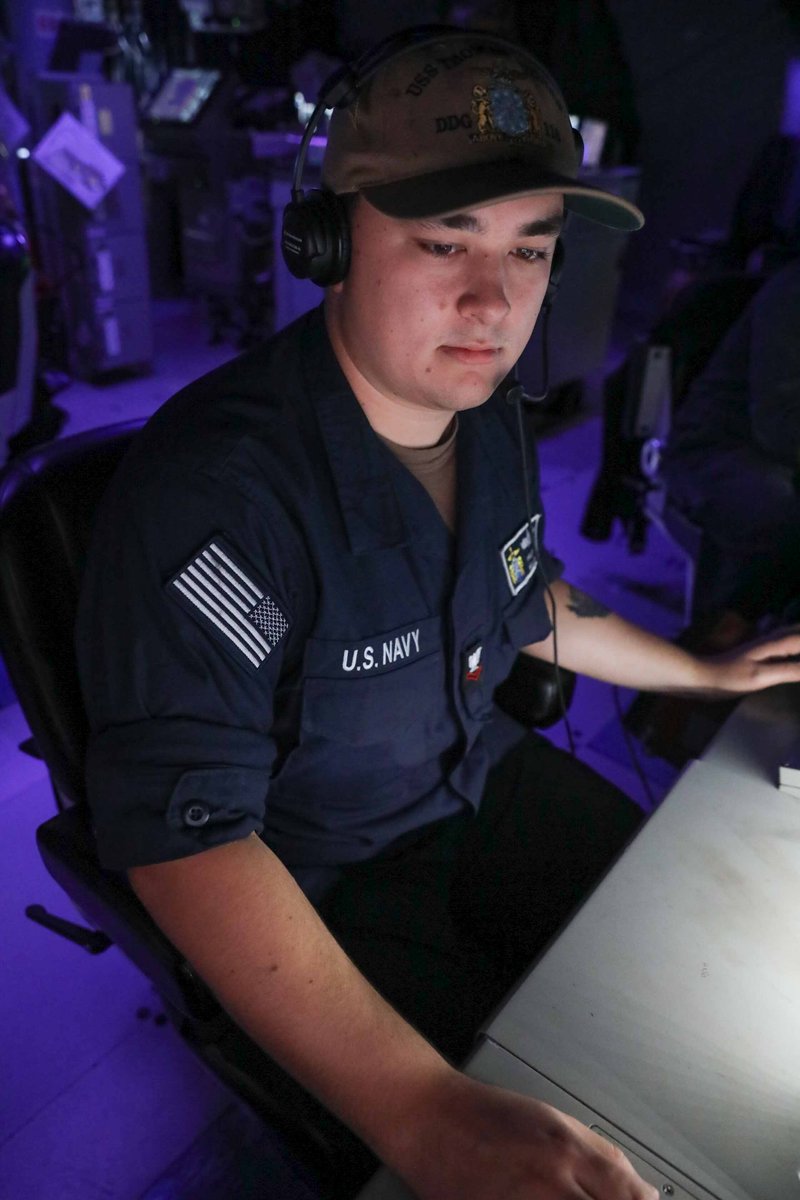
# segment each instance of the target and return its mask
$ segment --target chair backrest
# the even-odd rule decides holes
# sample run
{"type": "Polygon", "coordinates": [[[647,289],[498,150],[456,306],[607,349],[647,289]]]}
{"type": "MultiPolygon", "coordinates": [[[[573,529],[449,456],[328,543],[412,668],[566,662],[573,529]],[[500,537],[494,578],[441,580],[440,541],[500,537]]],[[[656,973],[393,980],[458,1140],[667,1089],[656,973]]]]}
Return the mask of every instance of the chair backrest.
{"type": "Polygon", "coordinates": [[[218,1004],[153,922],[120,876],[99,867],[85,795],[84,762],[88,728],[79,682],[73,635],[81,580],[98,504],[142,421],[105,427],[35,448],[11,462],[0,475],[0,649],[21,706],[49,772],[62,810],[37,829],[37,842],[45,866],[92,925],[104,932],[149,977],[173,1011],[195,1023],[217,1018],[218,1004]]]}
{"type": "Polygon", "coordinates": [[[0,475],[0,650],[18,699],[59,796],[68,803],[84,802],[84,759],[88,729],[79,685],[73,635],[80,585],[97,505],[141,422],[137,421],[97,429],[35,448],[10,463],[0,475]]]}

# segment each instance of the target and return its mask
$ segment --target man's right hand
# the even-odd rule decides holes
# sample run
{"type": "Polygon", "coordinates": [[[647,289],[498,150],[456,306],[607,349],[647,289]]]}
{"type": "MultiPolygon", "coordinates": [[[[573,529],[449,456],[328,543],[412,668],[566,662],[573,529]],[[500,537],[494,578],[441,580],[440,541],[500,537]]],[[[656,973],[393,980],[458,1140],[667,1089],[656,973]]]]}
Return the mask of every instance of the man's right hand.
{"type": "Polygon", "coordinates": [[[415,1147],[410,1146],[399,1171],[420,1200],[555,1200],[658,1200],[658,1190],[640,1179],[623,1153],[574,1119],[541,1102],[454,1073],[429,1112],[421,1113],[420,1132],[415,1147]]]}
{"type": "Polygon", "coordinates": [[[577,1122],[546,1105],[473,1080],[454,1069],[378,995],[343,952],[274,854],[255,836],[183,859],[130,870],[131,885],[154,918],[250,1036],[366,1141],[425,1200],[651,1200],[656,1191],[641,1182],[621,1154],[577,1122]]]}

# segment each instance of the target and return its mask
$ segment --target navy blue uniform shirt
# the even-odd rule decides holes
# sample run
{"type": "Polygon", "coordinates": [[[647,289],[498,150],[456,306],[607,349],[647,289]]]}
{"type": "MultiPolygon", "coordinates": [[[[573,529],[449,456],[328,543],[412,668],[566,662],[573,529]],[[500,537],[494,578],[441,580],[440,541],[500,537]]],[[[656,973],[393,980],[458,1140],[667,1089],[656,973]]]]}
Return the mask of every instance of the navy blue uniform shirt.
{"type": "Polygon", "coordinates": [[[259,348],[192,384],[164,406],[136,438],[101,507],[83,590],[76,642],[91,731],[86,770],[101,861],[113,870],[178,858],[258,832],[297,875],[364,859],[430,822],[478,805],[487,773],[493,688],[509,673],[517,649],[550,633],[539,554],[551,578],[558,568],[539,548],[542,525],[535,455],[529,455],[535,539],[527,523],[515,413],[498,396],[458,417],[458,534],[453,538],[425,490],[375,435],[339,368],[319,308],[259,348]]]}

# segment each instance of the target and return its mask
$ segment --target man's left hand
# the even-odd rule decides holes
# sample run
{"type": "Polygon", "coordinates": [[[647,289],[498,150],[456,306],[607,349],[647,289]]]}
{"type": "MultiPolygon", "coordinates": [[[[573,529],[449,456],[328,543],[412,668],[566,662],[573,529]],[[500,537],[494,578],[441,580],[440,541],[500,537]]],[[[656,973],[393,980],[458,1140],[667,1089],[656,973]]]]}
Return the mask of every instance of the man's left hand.
{"type": "Polygon", "coordinates": [[[725,653],[701,658],[701,678],[699,691],[710,698],[726,698],[790,682],[800,682],[800,629],[795,628],[775,633],[725,653]]]}

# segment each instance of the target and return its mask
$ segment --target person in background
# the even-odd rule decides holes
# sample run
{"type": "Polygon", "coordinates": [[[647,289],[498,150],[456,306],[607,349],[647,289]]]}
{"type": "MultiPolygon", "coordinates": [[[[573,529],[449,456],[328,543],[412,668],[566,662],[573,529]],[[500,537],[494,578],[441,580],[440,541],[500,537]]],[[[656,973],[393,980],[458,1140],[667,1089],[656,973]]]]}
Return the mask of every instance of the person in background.
{"type": "Polygon", "coordinates": [[[698,611],[689,636],[699,648],[723,650],[752,636],[761,618],[779,619],[787,604],[800,597],[800,258],[794,258],[762,285],[694,381],[676,413],[662,463],[669,499],[702,529],[702,545],[697,571],[698,611]]]}

